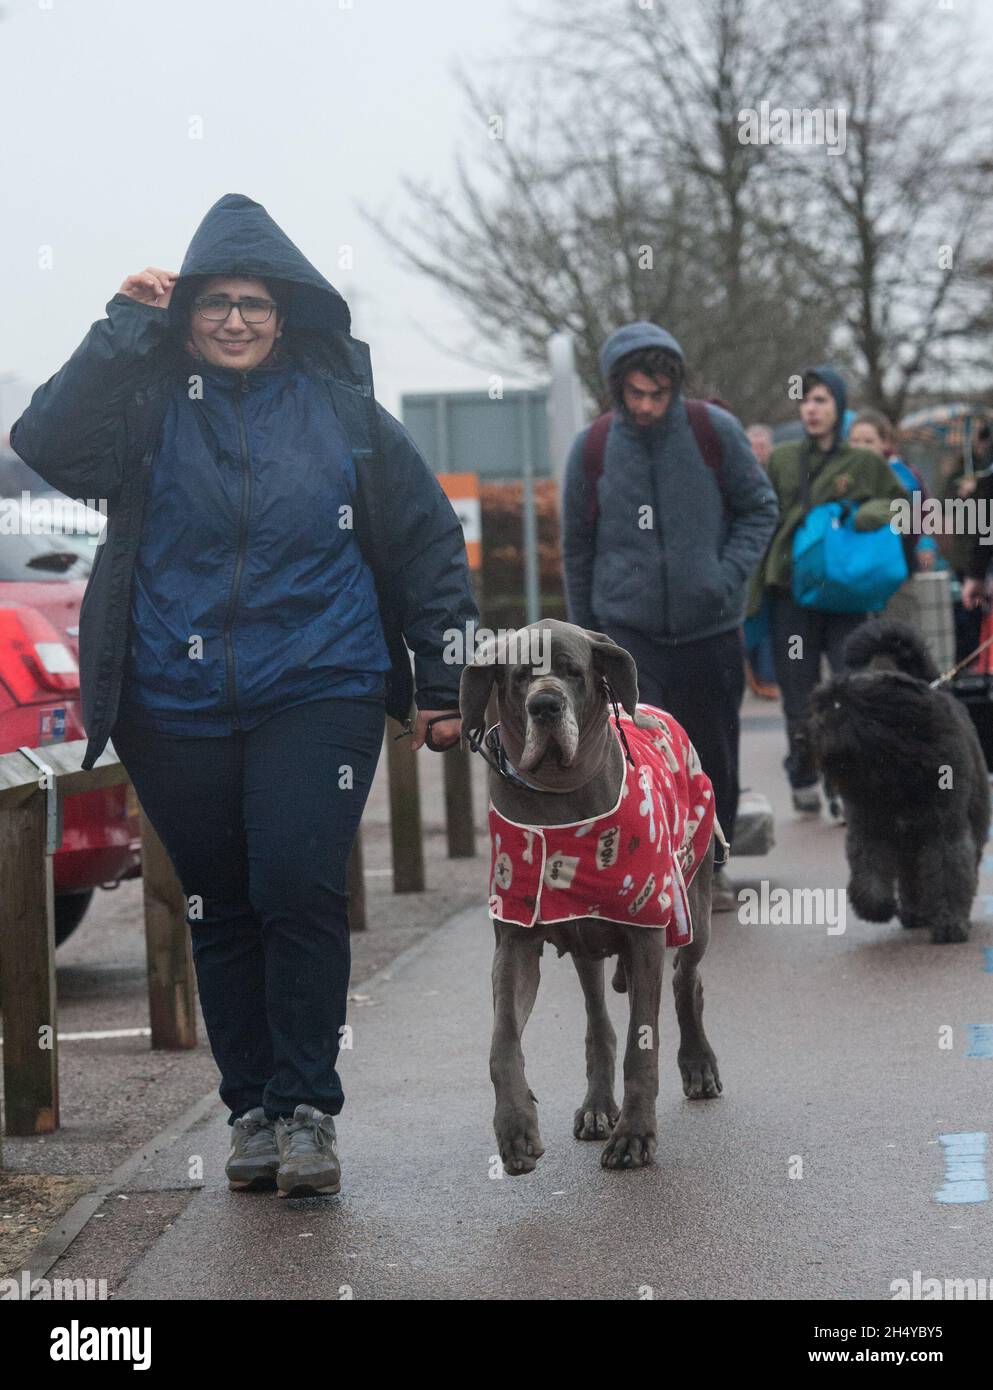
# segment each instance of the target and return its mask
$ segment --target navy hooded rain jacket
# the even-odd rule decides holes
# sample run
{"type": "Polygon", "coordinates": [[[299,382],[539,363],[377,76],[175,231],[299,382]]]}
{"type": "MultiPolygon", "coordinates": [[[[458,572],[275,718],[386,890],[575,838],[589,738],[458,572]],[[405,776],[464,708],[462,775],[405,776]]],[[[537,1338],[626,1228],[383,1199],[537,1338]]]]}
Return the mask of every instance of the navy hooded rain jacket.
{"type": "Polygon", "coordinates": [[[109,520],[83,600],[80,621],[80,697],[88,744],[82,768],[94,766],[121,711],[172,732],[197,734],[252,727],[275,709],[336,694],[374,694],[385,686],[387,712],[406,721],[414,697],[419,708],[457,709],[461,665],[445,659],[446,631],[477,620],[461,528],[452,507],[403,427],[374,400],[368,346],[351,337],[348,305],[257,203],[241,195],[225,195],[207,213],[189,246],[167,311],[117,293],[67,364],[37,391],[10,434],[13,449],[46,480],[70,496],[105,501],[109,520]],[[284,352],[250,372],[212,366],[186,353],[190,306],[202,276],[235,273],[265,278],[285,300],[284,352]]]}

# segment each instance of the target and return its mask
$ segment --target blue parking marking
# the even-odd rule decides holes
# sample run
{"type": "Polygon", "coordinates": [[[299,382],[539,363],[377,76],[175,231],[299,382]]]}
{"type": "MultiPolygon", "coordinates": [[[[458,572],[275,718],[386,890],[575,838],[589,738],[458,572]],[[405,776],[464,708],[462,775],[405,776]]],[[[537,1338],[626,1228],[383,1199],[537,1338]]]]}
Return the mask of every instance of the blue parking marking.
{"type": "Polygon", "coordinates": [[[970,1036],[970,1049],[964,1054],[968,1058],[977,1058],[988,1059],[993,1058],[993,1024],[968,1024],[968,1028],[970,1036]]]}
{"type": "Polygon", "coordinates": [[[985,946],[982,948],[984,956],[984,970],[988,973],[993,973],[993,947],[985,946]]]}
{"type": "Polygon", "coordinates": [[[945,1173],[945,1183],[934,1195],[938,1202],[955,1204],[984,1202],[990,1199],[986,1174],[987,1136],[986,1132],[963,1132],[939,1135],[939,1141],[944,1149],[945,1173]]]}

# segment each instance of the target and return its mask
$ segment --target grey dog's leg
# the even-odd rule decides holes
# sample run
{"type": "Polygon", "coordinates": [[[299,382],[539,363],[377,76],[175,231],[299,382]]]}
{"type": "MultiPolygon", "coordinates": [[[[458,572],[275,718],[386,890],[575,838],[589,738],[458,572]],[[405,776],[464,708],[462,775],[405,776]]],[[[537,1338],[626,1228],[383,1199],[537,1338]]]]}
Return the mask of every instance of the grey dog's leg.
{"type": "Polygon", "coordinates": [[[656,1104],[658,1089],[659,1013],[665,950],[665,931],[632,926],[624,935],[623,952],[630,1004],[630,1016],[624,1060],[624,1092],[619,1119],[601,1155],[602,1165],[609,1168],[629,1168],[643,1166],[653,1161],[656,1144],[656,1104]]]}
{"type": "Polygon", "coordinates": [[[587,1015],[586,1048],[587,1093],[574,1118],[574,1136],[582,1140],[598,1140],[608,1138],[619,1113],[613,1093],[615,1068],[616,1036],[605,1005],[604,988],[604,962],[572,955],[572,959],[581,982],[585,998],[587,1015]]]}
{"type": "Polygon", "coordinates": [[[858,916],[867,922],[887,922],[896,914],[897,908],[895,887],[898,869],[897,854],[894,846],[881,837],[874,821],[849,802],[846,832],[846,851],[850,873],[848,899],[858,916]]]}
{"type": "Polygon", "coordinates": [[[540,1137],[535,1100],[526,1082],[521,1037],[535,1002],[540,976],[541,934],[533,929],[495,922],[496,947],[492,970],[494,1021],[490,1058],[490,1072],[496,1095],[494,1127],[505,1171],[512,1176],[532,1171],[544,1151],[540,1137]]]}
{"type": "Polygon", "coordinates": [[[716,1057],[707,1039],[703,1025],[703,987],[698,968],[710,940],[713,863],[711,850],[688,888],[693,934],[692,943],[677,950],[673,982],[676,1010],[680,1033],[678,1060],[685,1095],[692,1099],[716,1097],[722,1089],[716,1057]]]}

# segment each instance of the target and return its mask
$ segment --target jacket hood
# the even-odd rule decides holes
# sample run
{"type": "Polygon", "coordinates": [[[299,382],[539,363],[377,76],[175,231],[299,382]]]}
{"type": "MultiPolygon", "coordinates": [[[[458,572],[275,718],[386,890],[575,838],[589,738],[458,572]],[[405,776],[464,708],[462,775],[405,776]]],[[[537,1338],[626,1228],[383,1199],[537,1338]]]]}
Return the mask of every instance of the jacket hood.
{"type": "Polygon", "coordinates": [[[847,404],[847,388],[844,378],[836,369],[827,364],[807,369],[802,378],[803,387],[806,392],[808,381],[820,382],[829,390],[835,402],[837,410],[838,438],[844,438],[844,428],[847,404]]]}
{"type": "Polygon", "coordinates": [[[293,243],[260,204],[241,194],[226,194],[208,210],[189,243],[169,305],[170,327],[179,335],[188,331],[190,305],[203,276],[238,273],[281,282],[273,287],[284,301],[288,324],[295,333],[327,337],[333,333],[350,333],[350,313],[345,300],[293,243]]]}
{"type": "Polygon", "coordinates": [[[683,350],[671,334],[656,324],[646,321],[637,321],[620,327],[606,339],[600,353],[600,368],[605,385],[609,386],[610,372],[620,358],[633,351],[646,348],[664,348],[677,355],[681,363],[685,365],[683,350]]]}

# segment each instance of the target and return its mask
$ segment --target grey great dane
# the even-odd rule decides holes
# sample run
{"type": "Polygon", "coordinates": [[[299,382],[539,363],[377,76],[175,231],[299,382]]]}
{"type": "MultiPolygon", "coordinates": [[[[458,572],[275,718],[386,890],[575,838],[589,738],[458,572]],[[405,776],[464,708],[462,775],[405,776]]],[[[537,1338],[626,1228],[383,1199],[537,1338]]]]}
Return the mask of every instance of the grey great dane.
{"type": "MultiPolygon", "coordinates": [[[[544,1152],[533,1095],[525,1075],[522,1034],[537,997],[540,959],[546,940],[572,957],[585,997],[587,1091],[575,1114],[573,1135],[580,1140],[607,1140],[600,1162],[612,1170],[650,1165],[656,1149],[656,1102],[658,1090],[659,1017],[666,931],[586,917],[563,923],[522,926],[495,919],[494,1016],[490,1068],[496,1099],[494,1126],[505,1171],[511,1176],[531,1172],[544,1152]],[[616,1036],[605,1005],[604,958],[618,956],[612,987],[629,995],[630,1014],[623,1066],[624,1090],[620,1108],[614,1098],[616,1036]]],[[[636,667],[630,655],[606,636],[555,620],[544,620],[483,646],[462,674],[459,699],[465,738],[479,751],[490,694],[496,690],[500,737],[481,748],[490,763],[489,794],[496,810],[517,824],[548,827],[563,825],[608,813],[617,804],[625,772],[624,753],[610,723],[609,695],[634,719],[638,695],[636,667]],[[527,659],[540,648],[544,660],[527,659]]],[[[703,988],[698,968],[710,936],[714,841],[723,837],[716,826],[688,891],[693,941],[677,950],[673,984],[680,1039],[678,1058],[685,1096],[693,1099],[715,1098],[722,1090],[716,1058],[703,1028],[703,988]]]]}

